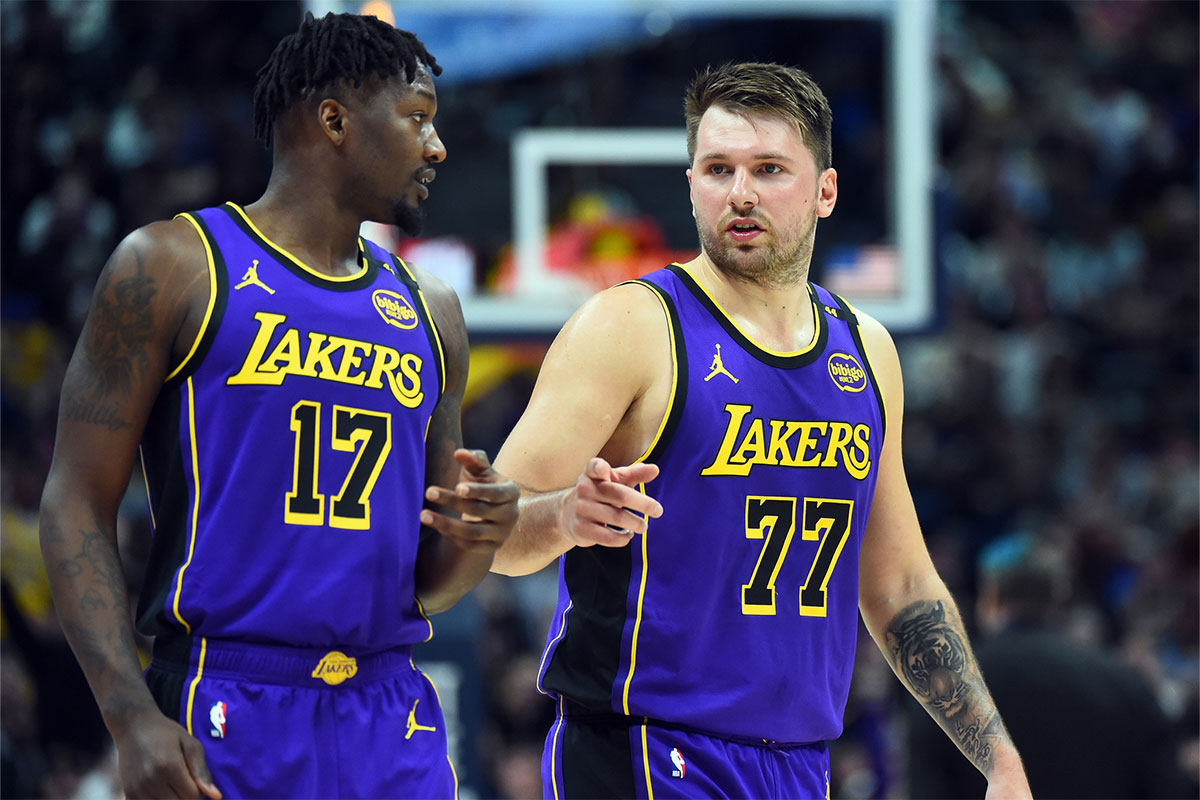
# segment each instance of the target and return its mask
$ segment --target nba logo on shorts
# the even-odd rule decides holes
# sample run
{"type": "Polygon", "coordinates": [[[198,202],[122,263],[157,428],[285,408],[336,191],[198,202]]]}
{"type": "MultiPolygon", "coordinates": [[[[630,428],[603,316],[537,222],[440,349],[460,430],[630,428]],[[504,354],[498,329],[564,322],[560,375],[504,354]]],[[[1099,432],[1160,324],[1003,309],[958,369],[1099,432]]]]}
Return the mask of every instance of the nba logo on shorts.
{"type": "Polygon", "coordinates": [[[224,739],[226,734],[226,714],[227,706],[225,702],[220,701],[213,704],[210,710],[210,721],[213,727],[210,731],[210,734],[213,738],[224,739]]]}
{"type": "Polygon", "coordinates": [[[672,773],[672,777],[679,778],[684,778],[686,771],[686,765],[684,757],[678,748],[673,748],[670,752],[670,758],[675,767],[672,773]]]}

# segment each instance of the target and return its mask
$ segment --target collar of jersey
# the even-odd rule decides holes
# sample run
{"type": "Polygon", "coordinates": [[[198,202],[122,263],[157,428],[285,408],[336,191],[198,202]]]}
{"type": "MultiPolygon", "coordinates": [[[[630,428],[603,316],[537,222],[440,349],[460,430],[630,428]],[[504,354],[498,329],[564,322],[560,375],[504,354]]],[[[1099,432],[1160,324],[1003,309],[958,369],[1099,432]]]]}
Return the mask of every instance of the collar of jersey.
{"type": "Polygon", "coordinates": [[[232,202],[227,202],[226,206],[234,211],[264,245],[285,260],[317,280],[340,284],[355,281],[362,277],[370,268],[369,260],[366,253],[363,241],[359,236],[359,260],[360,268],[355,273],[343,276],[332,276],[312,268],[285,249],[275,243],[261,232],[241,207],[232,202]]]}
{"type": "Polygon", "coordinates": [[[807,356],[814,356],[823,349],[826,336],[823,314],[819,313],[816,296],[811,283],[806,284],[813,311],[814,329],[812,338],[806,346],[796,351],[783,352],[764,347],[747,334],[744,330],[697,279],[681,264],[676,263],[667,268],[677,275],[697,298],[713,312],[718,321],[732,334],[741,340],[742,345],[752,352],[757,351],[765,356],[767,361],[784,360],[791,361],[795,360],[808,361],[807,356]]]}

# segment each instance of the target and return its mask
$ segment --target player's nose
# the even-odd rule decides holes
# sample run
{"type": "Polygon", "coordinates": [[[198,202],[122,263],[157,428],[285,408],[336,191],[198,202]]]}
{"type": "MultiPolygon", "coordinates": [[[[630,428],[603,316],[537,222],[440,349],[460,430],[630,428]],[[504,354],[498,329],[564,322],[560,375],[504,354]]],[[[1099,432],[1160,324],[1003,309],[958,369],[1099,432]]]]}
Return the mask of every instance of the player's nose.
{"type": "Polygon", "coordinates": [[[446,157],[446,149],[435,129],[430,137],[426,141],[424,149],[424,157],[427,162],[432,163],[440,163],[444,161],[446,157]]]}
{"type": "Polygon", "coordinates": [[[757,193],[754,187],[752,177],[748,170],[738,168],[735,172],[733,181],[729,189],[728,202],[734,209],[743,209],[751,207],[757,204],[757,193]]]}

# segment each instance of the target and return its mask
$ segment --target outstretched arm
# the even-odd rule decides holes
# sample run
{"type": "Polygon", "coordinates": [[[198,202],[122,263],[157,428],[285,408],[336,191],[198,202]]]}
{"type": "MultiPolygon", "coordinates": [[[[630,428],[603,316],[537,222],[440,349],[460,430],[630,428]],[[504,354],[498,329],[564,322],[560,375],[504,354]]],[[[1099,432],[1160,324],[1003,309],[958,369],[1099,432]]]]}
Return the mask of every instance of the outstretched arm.
{"type": "Polygon", "coordinates": [[[60,623],[83,670],[118,749],[121,780],[128,797],[220,797],[206,768],[201,744],[159,711],[144,681],[134,642],[131,615],[116,543],[117,508],[127,486],[142,429],[171,362],[174,343],[187,315],[186,299],[196,275],[207,276],[203,261],[191,261],[201,245],[185,221],[154,224],[131,234],[116,250],[101,273],[87,320],[67,370],[62,391],[54,456],[41,502],[40,541],[60,623]]]}
{"type": "Polygon", "coordinates": [[[519,491],[516,484],[495,471],[483,451],[462,449],[461,410],[469,366],[468,336],[457,297],[447,284],[422,271],[419,277],[440,335],[446,358],[446,385],[432,416],[426,441],[426,508],[420,514],[424,526],[416,570],[416,590],[425,613],[439,613],[452,607],[487,574],[497,549],[508,536],[517,518],[519,491]]]}
{"type": "Polygon", "coordinates": [[[498,467],[522,485],[521,515],[514,533],[497,554],[492,571],[513,575],[534,573],[574,546],[624,546],[646,529],[646,516],[658,517],[662,507],[638,488],[658,475],[657,466],[633,462],[644,453],[660,423],[670,384],[672,370],[664,311],[647,289],[625,284],[608,290],[590,299],[566,324],[547,353],[528,406],[496,458],[498,467]]]}
{"type": "Polygon", "coordinates": [[[988,778],[988,797],[1011,798],[1031,797],[1022,763],[984,681],[955,602],[936,571],[923,541],[904,471],[901,454],[903,394],[899,362],[891,339],[880,324],[862,314],[865,343],[884,397],[887,414],[887,430],[875,492],[860,559],[860,610],[869,631],[897,676],[969,760],[988,778]]]}

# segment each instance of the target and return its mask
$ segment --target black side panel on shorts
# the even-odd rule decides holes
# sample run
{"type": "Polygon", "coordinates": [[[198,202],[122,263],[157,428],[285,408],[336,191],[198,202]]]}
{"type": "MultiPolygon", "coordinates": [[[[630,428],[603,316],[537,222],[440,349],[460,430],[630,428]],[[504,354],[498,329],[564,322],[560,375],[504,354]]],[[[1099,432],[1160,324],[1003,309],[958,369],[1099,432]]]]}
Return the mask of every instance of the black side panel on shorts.
{"type": "Polygon", "coordinates": [[[629,737],[629,725],[623,721],[577,721],[569,718],[564,722],[562,759],[563,793],[564,798],[635,798],[634,767],[629,737]]]}
{"type": "Polygon", "coordinates": [[[187,675],[173,670],[165,670],[152,666],[145,674],[147,685],[159,708],[168,718],[181,723],[184,710],[182,704],[185,684],[187,680],[187,675]]]}

